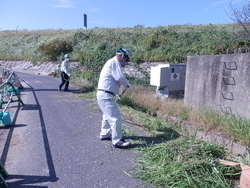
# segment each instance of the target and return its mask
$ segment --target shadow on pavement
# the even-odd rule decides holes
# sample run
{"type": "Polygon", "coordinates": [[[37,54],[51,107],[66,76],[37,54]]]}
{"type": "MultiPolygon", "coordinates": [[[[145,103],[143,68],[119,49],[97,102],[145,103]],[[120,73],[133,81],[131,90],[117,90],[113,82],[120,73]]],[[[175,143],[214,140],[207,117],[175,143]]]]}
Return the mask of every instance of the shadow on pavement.
{"type": "Polygon", "coordinates": [[[58,181],[58,178],[54,178],[54,179],[50,177],[46,176],[35,176],[21,175],[17,175],[11,174],[13,175],[9,175],[7,179],[8,182],[6,183],[10,186],[8,187],[23,188],[21,187],[30,188],[48,188],[48,186],[40,186],[30,185],[30,186],[27,184],[32,184],[46,182],[54,182],[58,181]]]}
{"type": "Polygon", "coordinates": [[[4,127],[4,129],[9,129],[9,130],[2,154],[1,159],[2,164],[5,164],[8,154],[12,137],[13,135],[14,129],[17,127],[22,127],[27,125],[15,125],[16,119],[20,110],[38,110],[41,124],[42,136],[43,136],[44,146],[46,157],[47,164],[49,172],[49,176],[40,176],[16,175],[10,174],[5,178],[9,186],[10,187],[15,188],[19,188],[23,187],[28,188],[47,188],[47,186],[27,186],[27,184],[31,184],[45,182],[54,182],[58,180],[56,176],[54,165],[51,152],[45,125],[43,116],[41,108],[38,100],[36,96],[35,92],[31,86],[30,85],[29,91],[30,89],[33,93],[35,100],[36,104],[32,105],[26,105],[22,106],[19,104],[13,119],[13,125],[4,127]]]}

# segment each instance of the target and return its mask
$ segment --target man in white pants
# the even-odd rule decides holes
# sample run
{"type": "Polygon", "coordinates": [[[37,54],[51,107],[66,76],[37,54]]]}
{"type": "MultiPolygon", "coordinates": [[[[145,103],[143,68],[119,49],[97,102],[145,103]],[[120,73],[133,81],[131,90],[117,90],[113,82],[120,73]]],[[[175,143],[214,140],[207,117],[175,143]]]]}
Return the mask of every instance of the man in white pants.
{"type": "Polygon", "coordinates": [[[121,48],[116,51],[116,55],[112,58],[107,61],[103,67],[100,76],[98,84],[97,98],[98,104],[103,114],[102,124],[101,128],[100,137],[101,140],[112,140],[112,144],[117,148],[127,148],[132,143],[124,140],[122,134],[122,124],[121,115],[117,104],[114,98],[114,96],[118,94],[120,86],[123,85],[127,89],[131,88],[131,85],[122,72],[121,68],[127,65],[130,60],[129,57],[130,55],[128,49],[121,48]]]}

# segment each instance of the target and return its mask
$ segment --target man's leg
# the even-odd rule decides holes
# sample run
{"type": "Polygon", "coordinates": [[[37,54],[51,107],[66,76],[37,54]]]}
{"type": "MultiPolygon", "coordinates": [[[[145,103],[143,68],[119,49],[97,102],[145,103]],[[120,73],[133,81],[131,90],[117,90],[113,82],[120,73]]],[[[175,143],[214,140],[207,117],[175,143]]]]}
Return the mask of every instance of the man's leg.
{"type": "Polygon", "coordinates": [[[68,79],[66,82],[65,80],[65,86],[64,91],[68,91],[69,83],[68,79]]]}
{"type": "Polygon", "coordinates": [[[107,120],[107,119],[103,113],[102,126],[101,125],[100,139],[103,140],[111,140],[111,131],[110,126],[107,120]]]}
{"type": "Polygon", "coordinates": [[[112,139],[112,144],[114,144],[114,145],[122,139],[122,126],[121,115],[118,107],[117,104],[114,99],[112,95],[102,92],[98,92],[97,94],[98,104],[108,123],[111,129],[112,139]]]}
{"type": "Polygon", "coordinates": [[[59,86],[59,91],[61,91],[61,89],[65,83],[65,81],[63,77],[61,77],[62,82],[61,83],[59,86]]]}
{"type": "Polygon", "coordinates": [[[68,91],[69,83],[69,76],[65,73],[64,72],[64,76],[65,86],[64,91],[68,91]]]}

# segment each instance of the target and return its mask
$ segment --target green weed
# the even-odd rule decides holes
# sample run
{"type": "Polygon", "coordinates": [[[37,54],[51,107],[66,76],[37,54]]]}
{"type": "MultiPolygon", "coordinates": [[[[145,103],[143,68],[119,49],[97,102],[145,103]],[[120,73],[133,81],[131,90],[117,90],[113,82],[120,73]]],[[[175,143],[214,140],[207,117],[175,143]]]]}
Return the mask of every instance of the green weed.
{"type": "Polygon", "coordinates": [[[225,158],[226,152],[223,147],[188,138],[180,137],[179,139],[170,141],[155,145],[151,145],[139,149],[140,154],[135,161],[139,164],[136,169],[138,173],[136,176],[150,184],[160,187],[187,188],[202,187],[219,188],[227,188],[233,186],[233,181],[228,178],[224,175],[225,173],[236,174],[237,178],[241,168],[225,168],[225,166],[221,165],[216,162],[217,158],[225,158]]]}
{"type": "Polygon", "coordinates": [[[235,29],[233,24],[221,24],[216,25],[177,25],[149,28],[99,28],[83,30],[84,29],[72,30],[51,30],[29,31],[0,31],[0,59],[13,60],[29,60],[38,61],[46,55],[49,60],[59,59],[62,53],[72,52],[72,58],[80,62],[84,65],[92,70],[100,70],[101,65],[114,54],[115,50],[120,47],[124,47],[130,49],[133,53],[133,62],[155,61],[159,61],[177,63],[185,62],[187,56],[194,55],[209,55],[225,53],[227,48],[234,47],[249,46],[249,42],[237,40],[240,30],[235,29]]]}

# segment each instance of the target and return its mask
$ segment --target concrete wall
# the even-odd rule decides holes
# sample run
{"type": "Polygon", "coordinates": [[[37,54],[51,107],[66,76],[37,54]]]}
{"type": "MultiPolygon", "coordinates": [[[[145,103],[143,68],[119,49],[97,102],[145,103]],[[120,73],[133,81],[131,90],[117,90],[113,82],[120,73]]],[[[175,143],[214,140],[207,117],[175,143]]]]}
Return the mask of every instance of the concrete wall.
{"type": "Polygon", "coordinates": [[[221,111],[227,113],[237,114],[244,117],[250,118],[250,54],[225,54],[227,55],[192,56],[188,56],[187,59],[186,75],[185,88],[184,103],[191,107],[198,108],[207,106],[221,111]]]}
{"type": "MultiPolygon", "coordinates": [[[[14,71],[26,72],[34,74],[48,75],[58,69],[59,69],[60,65],[61,62],[46,62],[38,63],[37,65],[33,65],[30,61],[4,61],[0,60],[0,69],[6,68],[10,68],[14,71]]],[[[129,65],[124,68],[124,72],[130,76],[141,79],[145,78],[148,75],[150,75],[150,70],[151,66],[157,66],[158,64],[162,64],[165,62],[147,62],[142,64],[137,69],[135,66],[129,65]]],[[[80,64],[77,62],[71,62],[71,63],[72,69],[80,64]]]]}
{"type": "Polygon", "coordinates": [[[33,74],[36,74],[47,75],[53,72],[59,68],[59,64],[55,62],[40,63],[36,65],[34,65],[29,61],[1,61],[0,59],[0,70],[5,68],[9,68],[14,71],[19,72],[25,72],[33,74]]]}

